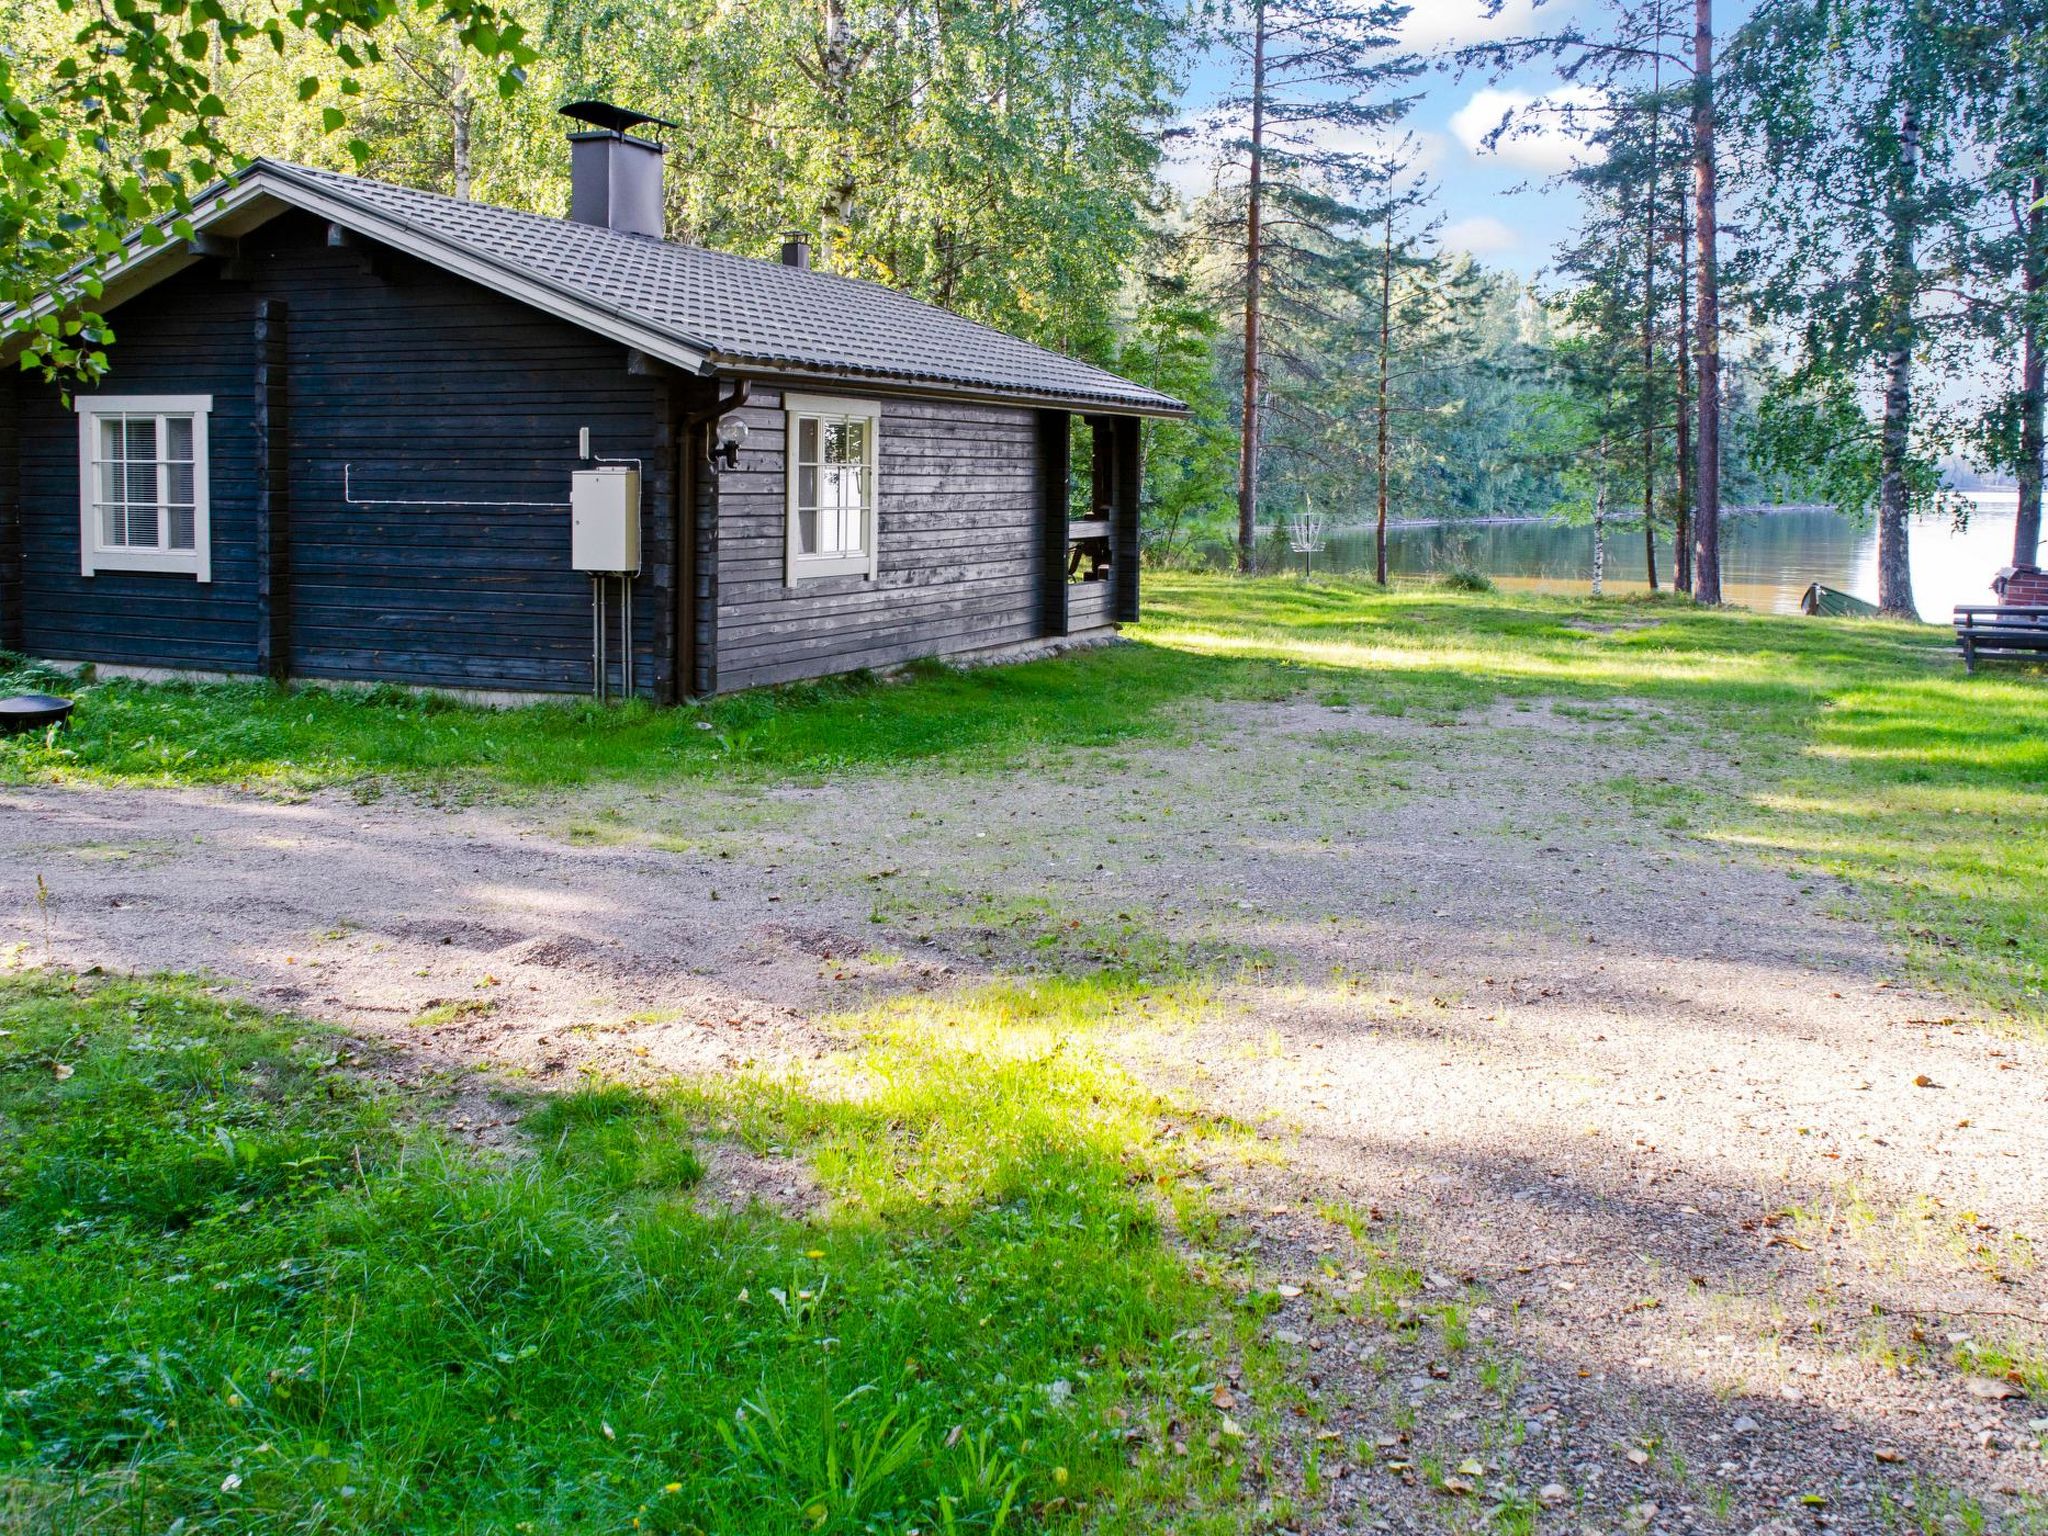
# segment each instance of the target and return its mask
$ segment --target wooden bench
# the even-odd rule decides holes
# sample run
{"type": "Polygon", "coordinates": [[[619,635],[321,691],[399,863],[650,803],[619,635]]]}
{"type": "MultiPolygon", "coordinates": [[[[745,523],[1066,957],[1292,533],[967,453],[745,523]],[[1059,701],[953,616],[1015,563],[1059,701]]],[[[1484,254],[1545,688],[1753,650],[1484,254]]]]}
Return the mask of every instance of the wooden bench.
{"type": "Polygon", "coordinates": [[[1958,646],[1968,671],[1974,672],[1978,656],[2037,656],[2048,658],[2048,606],[2023,605],[1973,606],[1956,607],[1955,624],[1958,646]]]}

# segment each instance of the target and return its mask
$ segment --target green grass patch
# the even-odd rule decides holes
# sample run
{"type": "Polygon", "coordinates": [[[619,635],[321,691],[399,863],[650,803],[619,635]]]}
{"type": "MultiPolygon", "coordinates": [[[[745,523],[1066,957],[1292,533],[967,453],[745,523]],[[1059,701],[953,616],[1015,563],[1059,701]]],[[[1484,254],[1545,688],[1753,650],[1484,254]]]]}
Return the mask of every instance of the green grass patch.
{"type": "Polygon", "coordinates": [[[851,1049],[804,1079],[649,1093],[602,1085],[546,1103],[525,1121],[526,1154],[496,1159],[454,1148],[348,1066],[324,1030],[231,1005],[192,983],[25,979],[0,983],[0,1502],[10,1529],[49,1531],[420,1532],[926,1532],[1219,1530],[1241,1473],[1236,1442],[1168,1451],[1166,1423],[1199,1412],[1215,1377],[1202,1332],[1229,1312],[1170,1237],[1188,1123],[1097,1054],[1090,1035],[1166,1007],[1118,980],[1007,987],[905,1003],[845,1022],[851,1049]],[[759,1147],[809,1159],[831,1204],[816,1220],[703,1202],[701,1146],[713,1123],[759,1147]]]}
{"type": "MultiPolygon", "coordinates": [[[[1228,680],[1192,658],[1158,647],[1123,647],[1008,667],[965,670],[924,663],[891,680],[864,674],[751,692],[675,709],[574,700],[498,710],[398,688],[285,687],[264,683],[77,682],[0,655],[0,692],[54,688],[78,698],[74,722],[65,730],[0,740],[0,782],[71,781],[154,785],[243,783],[291,790],[391,780],[450,792],[550,788],[593,782],[751,781],[774,775],[808,777],[928,761],[1009,763],[1042,749],[1098,746],[1167,729],[1173,705],[1215,687],[1248,694],[1284,692],[1283,669],[1266,662],[1231,668],[1228,680]]],[[[604,842],[616,830],[588,820],[571,828],[580,839],[604,842]]]]}
{"type": "MultiPolygon", "coordinates": [[[[933,764],[988,771],[1174,732],[1200,702],[1311,696],[1418,722],[1466,721],[1481,707],[1547,702],[1583,728],[1577,750],[1598,751],[1606,732],[1634,747],[1666,742],[1677,770],[1707,753],[1740,769],[1738,788],[1708,793],[1632,773],[1612,779],[1620,806],[1660,835],[1686,834],[1759,847],[1857,880],[1912,940],[1921,969],[2035,1025],[2048,1024],[2048,915],[2039,899],[2039,870],[2048,867],[2048,683],[2040,666],[1995,665],[1967,677],[1941,627],[1699,610],[1670,597],[1603,600],[1373,587],[1369,583],[1165,574],[1149,577],[1139,643],[1013,667],[960,671],[927,664],[894,681],[857,677],[747,694],[678,710],[565,704],[495,712],[395,690],[280,689],[264,685],[87,685],[69,732],[0,742],[0,780],[375,787],[385,781],[474,793],[587,783],[758,782],[933,764]]],[[[634,831],[592,816],[572,823],[572,836],[603,842],[634,831]]],[[[50,683],[26,671],[7,682],[50,683]]]]}

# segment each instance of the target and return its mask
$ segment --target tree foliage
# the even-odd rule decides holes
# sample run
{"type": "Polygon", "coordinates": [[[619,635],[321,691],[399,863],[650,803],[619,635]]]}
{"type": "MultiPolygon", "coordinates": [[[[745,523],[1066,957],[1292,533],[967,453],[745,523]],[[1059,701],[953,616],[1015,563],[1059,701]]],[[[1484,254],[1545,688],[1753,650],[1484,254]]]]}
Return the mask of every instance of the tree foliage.
{"type": "MultiPolygon", "coordinates": [[[[240,149],[229,123],[227,74],[255,54],[294,54],[304,71],[291,86],[295,102],[317,112],[323,133],[342,129],[367,72],[385,62],[384,39],[400,16],[432,11],[462,48],[493,70],[500,92],[516,92],[533,55],[525,30],[488,0],[297,0],[239,5],[228,0],[29,0],[0,29],[0,336],[26,339],[25,362],[53,376],[91,380],[104,371],[110,330],[93,308],[107,271],[134,239],[147,246],[184,232],[194,199],[235,164],[240,149]]],[[[349,139],[353,159],[368,159],[368,143],[349,139]]]]}

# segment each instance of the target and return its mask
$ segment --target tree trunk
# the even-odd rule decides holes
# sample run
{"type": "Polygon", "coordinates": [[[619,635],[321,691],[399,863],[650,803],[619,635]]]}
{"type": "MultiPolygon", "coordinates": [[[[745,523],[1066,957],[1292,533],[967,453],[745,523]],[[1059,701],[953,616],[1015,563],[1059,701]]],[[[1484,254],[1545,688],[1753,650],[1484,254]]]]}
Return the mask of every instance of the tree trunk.
{"type": "Polygon", "coordinates": [[[2030,566],[2038,564],[2042,514],[2044,466],[2044,409],[2048,409],[2048,356],[2044,356],[2044,319],[2041,310],[2048,284],[2048,249],[2044,249],[2044,198],[2048,198],[2048,179],[2037,172],[2031,183],[2030,205],[2025,228],[2024,306],[2021,323],[2022,343],[2021,459],[2018,468],[2018,503],[2013,558],[2014,565],[2030,566]]]}
{"type": "Polygon", "coordinates": [[[1256,521],[1259,457],[1260,320],[1261,316],[1263,159],[1264,139],[1266,15],[1265,0],[1253,0],[1254,29],[1250,161],[1247,198],[1242,429],[1239,484],[1238,568],[1241,572],[1252,573],[1256,560],[1256,521]]]}
{"type": "Polygon", "coordinates": [[[450,109],[454,195],[456,201],[471,201],[473,181],[473,158],[472,137],[474,102],[459,45],[451,71],[450,109]]]}
{"type": "Polygon", "coordinates": [[[853,81],[856,65],[853,53],[853,34],[845,0],[824,0],[819,70],[832,117],[835,142],[833,146],[834,176],[821,205],[820,251],[830,263],[835,252],[848,242],[857,186],[853,132],[853,81]]]}
{"type": "Polygon", "coordinates": [[[1675,437],[1676,503],[1674,521],[1674,590],[1690,594],[1693,590],[1693,505],[1692,424],[1689,417],[1691,398],[1689,375],[1692,360],[1689,332],[1691,321],[1689,242],[1691,238],[1691,222],[1684,198],[1679,198],[1679,267],[1677,287],[1679,310],[1676,338],[1675,397],[1675,437]]]}
{"type": "Polygon", "coordinates": [[[1660,114],[1655,93],[1661,89],[1661,52],[1653,69],[1652,104],[1649,138],[1649,174],[1646,182],[1644,248],[1644,286],[1641,334],[1642,443],[1643,467],[1642,510],[1648,589],[1654,595],[1659,589],[1655,535],[1657,414],[1656,408],[1655,317],[1656,206],[1658,193],[1657,156],[1659,144],[1660,114]]]}
{"type": "Polygon", "coordinates": [[[1714,40],[1711,0],[1695,0],[1693,139],[1697,309],[1696,324],[1696,360],[1698,387],[1694,487],[1694,596],[1701,604],[1718,605],[1722,600],[1719,540],[1720,486],[1720,327],[1717,248],[1717,176],[1715,159],[1714,40]]]}
{"type": "Polygon", "coordinates": [[[1889,212],[1891,229],[1886,317],[1886,379],[1881,430],[1881,483],[1878,536],[1879,610],[1888,616],[1918,619],[1912,594],[1909,555],[1910,494],[1908,472],[1912,410],[1912,372],[1915,337],[1916,244],[1919,216],[1917,183],[1920,127],[1919,104],[1909,101],[1903,109],[1900,128],[1898,189],[1889,212]]]}
{"type": "Polygon", "coordinates": [[[1390,357],[1392,262],[1392,212],[1390,208],[1384,230],[1379,325],[1377,459],[1376,580],[1383,589],[1388,585],[1387,534],[1389,504],[1390,432],[1390,357]]]}
{"type": "Polygon", "coordinates": [[[1606,499],[1605,462],[1607,446],[1603,440],[1598,451],[1601,464],[1599,478],[1597,482],[1593,518],[1594,542],[1592,584],[1591,595],[1595,598],[1604,597],[1604,578],[1606,559],[1606,499]]]}

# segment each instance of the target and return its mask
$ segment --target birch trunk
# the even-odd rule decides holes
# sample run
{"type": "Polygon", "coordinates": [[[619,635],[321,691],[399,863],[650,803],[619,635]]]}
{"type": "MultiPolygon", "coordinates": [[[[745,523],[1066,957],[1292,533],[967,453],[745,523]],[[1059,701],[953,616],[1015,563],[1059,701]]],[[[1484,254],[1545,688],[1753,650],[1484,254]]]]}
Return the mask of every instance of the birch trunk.
{"type": "Polygon", "coordinates": [[[2018,467],[2018,503],[2013,558],[2015,566],[2038,565],[2043,503],[2044,411],[2048,411],[2048,356],[2044,356],[2043,318],[2041,308],[2048,285],[2048,249],[2044,249],[2044,198],[2048,198],[2048,179],[2037,173],[2032,180],[2030,203],[2025,229],[2025,267],[2023,280],[2021,461],[2018,467]]]}
{"type": "MultiPolygon", "coordinates": [[[[1597,484],[1593,517],[1594,542],[1592,584],[1592,597],[1597,598],[1604,596],[1604,578],[1606,559],[1606,486],[1604,472],[1597,484]]],[[[1600,449],[1600,456],[1604,466],[1606,447],[1604,441],[1600,449]]]]}
{"type": "Polygon", "coordinates": [[[451,69],[450,111],[454,196],[457,201],[471,201],[473,184],[473,134],[474,101],[459,48],[451,69]]]}
{"type": "Polygon", "coordinates": [[[1912,401],[1913,350],[1916,337],[1914,317],[1920,115],[1917,103],[1908,102],[1901,113],[1899,187],[1889,216],[1892,224],[1886,309],[1887,344],[1881,444],[1882,477],[1878,523],[1879,610],[1888,616],[1918,619],[1912,594],[1909,549],[1910,489],[1908,479],[1912,401]]]}

